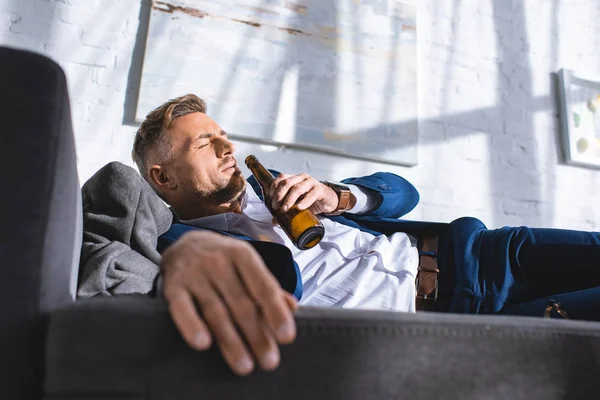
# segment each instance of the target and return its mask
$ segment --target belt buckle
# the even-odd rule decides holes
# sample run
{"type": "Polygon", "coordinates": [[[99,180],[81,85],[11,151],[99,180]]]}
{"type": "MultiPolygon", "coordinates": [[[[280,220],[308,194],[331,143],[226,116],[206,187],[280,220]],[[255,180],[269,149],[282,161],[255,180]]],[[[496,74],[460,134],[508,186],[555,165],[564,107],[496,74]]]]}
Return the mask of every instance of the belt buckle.
{"type": "MultiPolygon", "coordinates": [[[[420,275],[422,270],[419,268],[415,282],[415,288],[416,286],[417,293],[416,297],[422,300],[433,300],[433,302],[436,302],[438,297],[439,281],[437,273],[438,274],[439,274],[439,270],[437,271],[435,279],[435,287],[434,291],[431,293],[426,293],[422,295],[418,294],[419,285],[420,281],[420,275]],[[432,295],[433,292],[433,296],[432,295]]],[[[428,271],[431,272],[436,272],[434,271],[428,271]]]]}

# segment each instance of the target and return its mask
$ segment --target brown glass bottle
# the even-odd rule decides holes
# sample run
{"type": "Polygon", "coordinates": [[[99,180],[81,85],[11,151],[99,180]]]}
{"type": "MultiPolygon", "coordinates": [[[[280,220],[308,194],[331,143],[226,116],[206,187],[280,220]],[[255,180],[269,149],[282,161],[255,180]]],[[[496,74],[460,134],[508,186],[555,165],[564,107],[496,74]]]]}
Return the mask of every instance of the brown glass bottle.
{"type": "Polygon", "coordinates": [[[313,247],[320,242],[324,234],[324,227],[316,216],[309,209],[299,210],[296,204],[284,213],[281,209],[273,211],[272,204],[272,199],[269,195],[269,191],[275,178],[258,160],[254,155],[250,155],[245,159],[245,163],[252,173],[261,187],[263,195],[263,200],[267,208],[296,247],[302,250],[309,249],[313,247]]]}

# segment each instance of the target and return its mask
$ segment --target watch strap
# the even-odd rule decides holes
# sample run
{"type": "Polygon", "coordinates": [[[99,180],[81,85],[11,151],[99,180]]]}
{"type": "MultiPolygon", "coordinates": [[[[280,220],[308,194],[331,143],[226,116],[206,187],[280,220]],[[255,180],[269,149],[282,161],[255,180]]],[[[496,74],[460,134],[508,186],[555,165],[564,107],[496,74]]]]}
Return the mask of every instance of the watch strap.
{"type": "Polygon", "coordinates": [[[344,212],[348,211],[351,207],[352,193],[348,187],[346,186],[327,181],[323,181],[322,183],[334,190],[338,197],[338,204],[335,210],[327,214],[334,216],[342,214],[344,212]]]}

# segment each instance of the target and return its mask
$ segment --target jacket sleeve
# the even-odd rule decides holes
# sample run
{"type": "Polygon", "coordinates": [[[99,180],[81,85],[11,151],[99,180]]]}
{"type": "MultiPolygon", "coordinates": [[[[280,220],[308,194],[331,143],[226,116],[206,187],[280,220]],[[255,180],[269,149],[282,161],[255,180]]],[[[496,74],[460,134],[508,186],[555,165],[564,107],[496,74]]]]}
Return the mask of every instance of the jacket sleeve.
{"type": "MultiPolygon", "coordinates": [[[[413,209],[418,204],[420,197],[416,188],[407,180],[395,174],[386,172],[379,172],[365,177],[348,178],[341,182],[363,187],[369,189],[374,195],[378,197],[378,205],[370,211],[359,215],[363,217],[399,218],[405,215],[413,209]]],[[[262,200],[262,195],[260,187],[254,177],[250,176],[247,180],[262,200]]],[[[278,176],[280,172],[273,170],[269,170],[274,176],[278,176]]]]}
{"type": "Polygon", "coordinates": [[[141,176],[132,168],[120,163],[114,162],[105,166],[83,185],[82,190],[84,221],[77,298],[86,298],[98,295],[112,295],[134,293],[150,294],[155,291],[161,257],[157,250],[158,237],[169,229],[173,216],[169,209],[141,176]]]}
{"type": "Polygon", "coordinates": [[[384,172],[378,172],[369,176],[345,179],[343,183],[359,186],[369,189],[379,198],[379,204],[374,209],[360,216],[364,216],[386,218],[399,218],[405,215],[413,209],[418,203],[420,199],[419,193],[413,185],[405,179],[392,173],[384,172]]]}

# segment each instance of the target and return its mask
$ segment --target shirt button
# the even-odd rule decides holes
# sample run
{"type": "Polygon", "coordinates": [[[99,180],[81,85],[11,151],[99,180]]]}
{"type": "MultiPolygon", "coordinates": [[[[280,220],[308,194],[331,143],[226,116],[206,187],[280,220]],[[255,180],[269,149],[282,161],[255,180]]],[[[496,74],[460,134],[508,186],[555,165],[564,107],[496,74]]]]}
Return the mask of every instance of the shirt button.
{"type": "Polygon", "coordinates": [[[392,188],[387,184],[381,184],[377,186],[379,187],[378,188],[382,190],[389,190],[392,188]]]}

